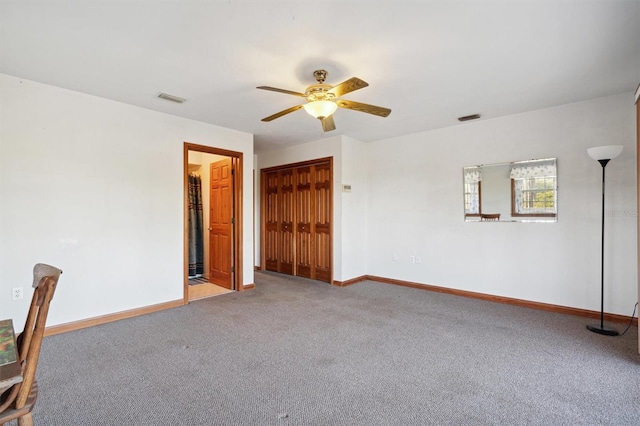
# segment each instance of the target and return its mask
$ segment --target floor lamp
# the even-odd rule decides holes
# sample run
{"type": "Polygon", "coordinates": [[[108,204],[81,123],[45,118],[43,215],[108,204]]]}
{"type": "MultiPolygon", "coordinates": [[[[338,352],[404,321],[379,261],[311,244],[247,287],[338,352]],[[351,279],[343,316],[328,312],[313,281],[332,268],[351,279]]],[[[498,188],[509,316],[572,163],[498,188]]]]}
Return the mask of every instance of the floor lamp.
{"type": "Polygon", "coordinates": [[[610,145],[606,146],[594,147],[587,150],[590,157],[598,161],[602,167],[602,214],[601,237],[601,302],[600,325],[587,325],[587,329],[596,333],[609,336],[617,336],[619,333],[614,329],[604,327],[604,237],[605,215],[605,167],[610,160],[616,157],[622,152],[623,145],[610,145]]]}

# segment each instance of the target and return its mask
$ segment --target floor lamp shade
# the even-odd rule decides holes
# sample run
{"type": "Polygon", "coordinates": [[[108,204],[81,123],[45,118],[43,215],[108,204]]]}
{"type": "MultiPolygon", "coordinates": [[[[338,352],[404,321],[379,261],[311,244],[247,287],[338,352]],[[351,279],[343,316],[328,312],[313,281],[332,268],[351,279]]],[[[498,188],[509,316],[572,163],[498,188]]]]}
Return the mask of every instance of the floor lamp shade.
{"type": "Polygon", "coordinates": [[[616,157],[621,153],[623,149],[623,145],[609,145],[607,146],[602,146],[590,148],[587,151],[589,156],[595,160],[610,160],[616,157]]]}
{"type": "Polygon", "coordinates": [[[609,145],[590,148],[587,151],[589,156],[600,163],[602,167],[602,205],[601,228],[601,302],[600,323],[595,325],[587,325],[587,329],[596,333],[609,336],[615,336],[619,333],[614,329],[604,327],[604,240],[605,218],[605,167],[610,160],[616,157],[622,152],[623,145],[609,145]]]}

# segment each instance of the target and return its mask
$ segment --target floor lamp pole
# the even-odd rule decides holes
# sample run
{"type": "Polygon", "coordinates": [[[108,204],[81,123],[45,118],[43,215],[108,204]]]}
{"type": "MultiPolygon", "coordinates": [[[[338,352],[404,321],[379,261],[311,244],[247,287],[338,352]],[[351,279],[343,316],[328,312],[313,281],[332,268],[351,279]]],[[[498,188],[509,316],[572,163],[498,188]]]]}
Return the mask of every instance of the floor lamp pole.
{"type": "MultiPolygon", "coordinates": [[[[587,325],[587,329],[596,333],[609,336],[617,336],[619,333],[614,329],[604,327],[604,250],[605,210],[605,168],[607,164],[614,155],[609,158],[600,158],[596,160],[602,165],[602,203],[601,226],[601,300],[600,325],[587,325]]],[[[589,154],[592,155],[591,151],[589,154]]]]}

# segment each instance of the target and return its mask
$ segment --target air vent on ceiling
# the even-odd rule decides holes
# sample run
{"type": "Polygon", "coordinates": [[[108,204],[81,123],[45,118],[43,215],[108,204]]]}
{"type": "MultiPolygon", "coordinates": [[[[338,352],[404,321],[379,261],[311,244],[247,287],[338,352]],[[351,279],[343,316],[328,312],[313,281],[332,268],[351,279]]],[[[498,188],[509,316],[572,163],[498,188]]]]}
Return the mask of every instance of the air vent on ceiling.
{"type": "Polygon", "coordinates": [[[478,119],[480,118],[480,114],[471,114],[473,115],[461,116],[463,117],[458,117],[458,120],[462,122],[467,121],[478,119]]]}
{"type": "Polygon", "coordinates": [[[157,96],[160,98],[178,103],[182,103],[186,101],[186,99],[182,98],[172,95],[162,92],[157,96]]]}

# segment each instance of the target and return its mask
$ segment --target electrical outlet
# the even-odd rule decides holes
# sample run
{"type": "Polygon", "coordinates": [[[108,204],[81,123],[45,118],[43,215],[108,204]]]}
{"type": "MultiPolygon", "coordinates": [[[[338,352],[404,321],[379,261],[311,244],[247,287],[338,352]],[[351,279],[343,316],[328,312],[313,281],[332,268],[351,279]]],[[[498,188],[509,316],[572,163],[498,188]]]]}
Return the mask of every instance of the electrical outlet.
{"type": "Polygon", "coordinates": [[[413,255],[411,255],[410,258],[410,263],[415,263],[416,261],[416,257],[413,255]]]}
{"type": "Polygon", "coordinates": [[[23,288],[21,287],[17,287],[12,289],[12,299],[15,300],[23,299],[23,288]]]}
{"type": "Polygon", "coordinates": [[[392,255],[392,260],[393,262],[397,262],[398,260],[398,256],[395,254],[392,255]]]}

